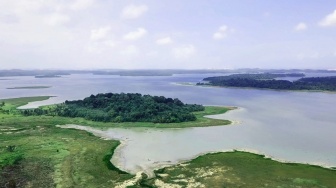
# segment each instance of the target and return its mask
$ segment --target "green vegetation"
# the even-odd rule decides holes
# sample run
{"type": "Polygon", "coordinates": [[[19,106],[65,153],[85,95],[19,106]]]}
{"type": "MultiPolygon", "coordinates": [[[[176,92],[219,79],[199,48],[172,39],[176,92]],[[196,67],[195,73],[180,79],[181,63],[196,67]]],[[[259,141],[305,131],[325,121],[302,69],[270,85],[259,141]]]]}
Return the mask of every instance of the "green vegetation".
{"type": "Polygon", "coordinates": [[[54,126],[60,124],[75,123],[100,127],[123,126],[163,126],[172,127],[197,125],[202,126],[213,124],[222,124],[223,120],[214,120],[202,117],[210,114],[227,112],[228,108],[218,107],[205,107],[205,111],[193,112],[198,119],[194,122],[187,122],[166,124],[142,123],[111,123],[95,122],[79,118],[43,116],[23,116],[14,109],[23,104],[37,100],[46,99],[50,97],[29,97],[1,100],[0,107],[10,109],[10,113],[0,112],[0,187],[111,187],[115,187],[126,182],[131,182],[129,187],[161,187],[158,185],[190,187],[233,187],[336,187],[336,171],[302,164],[288,164],[266,159],[262,156],[243,152],[236,152],[209,154],[199,157],[189,162],[157,170],[154,178],[148,179],[146,175],[142,175],[138,178],[117,168],[109,161],[120,141],[99,139],[88,132],[71,129],[62,129],[54,126]]]}
{"type": "Polygon", "coordinates": [[[29,102],[40,100],[45,100],[50,97],[29,97],[0,100],[0,163],[0,188],[6,184],[14,187],[20,185],[22,187],[52,187],[55,185],[62,187],[112,187],[135,177],[124,172],[112,165],[109,160],[113,154],[115,148],[120,144],[119,141],[107,140],[100,139],[86,132],[70,129],[63,129],[55,127],[55,125],[62,124],[75,124],[90,125],[96,127],[138,126],[157,127],[167,127],[202,126],[216,124],[221,125],[230,123],[228,121],[216,120],[212,120],[201,116],[217,113],[223,113],[227,111],[227,108],[219,107],[206,107],[204,111],[195,112],[195,116],[199,118],[193,123],[189,122],[165,124],[159,124],[142,122],[132,123],[108,123],[88,121],[83,118],[78,118],[43,116],[23,116],[16,108],[29,102]]]}
{"type": "Polygon", "coordinates": [[[4,99],[0,99],[0,112],[3,111],[1,112],[7,111],[5,112],[9,113],[9,111],[18,113],[18,111],[16,109],[17,107],[25,105],[29,103],[29,102],[38,101],[46,100],[50,98],[52,96],[36,96],[34,97],[24,97],[18,98],[4,99]]]}
{"type": "MultiPolygon", "coordinates": [[[[44,115],[38,116],[22,116],[22,110],[16,110],[16,107],[24,105],[28,103],[28,102],[45,100],[51,98],[48,96],[41,96],[37,97],[28,97],[8,99],[4,99],[0,100],[0,113],[9,115],[13,118],[4,118],[0,119],[0,122],[5,125],[7,123],[11,123],[15,118],[18,122],[22,121],[30,124],[34,124],[34,122],[40,122],[50,126],[57,125],[72,124],[76,124],[88,126],[104,128],[117,127],[145,127],[168,128],[174,128],[197,127],[214,126],[227,125],[231,123],[230,121],[226,120],[216,119],[212,119],[204,117],[208,115],[221,114],[233,109],[235,109],[230,107],[210,106],[205,106],[203,111],[192,112],[195,116],[197,120],[193,121],[177,123],[163,123],[141,122],[123,122],[119,123],[111,122],[101,122],[93,121],[78,117],[77,118],[54,116],[48,116],[44,115]],[[2,108],[1,105],[5,105],[2,108]]],[[[44,110],[49,111],[50,109],[54,109],[56,105],[51,105],[40,108],[40,110],[44,110]]]]}
{"type": "Polygon", "coordinates": [[[273,73],[262,73],[258,74],[234,74],[226,76],[218,76],[205,78],[202,80],[207,81],[215,81],[228,80],[237,78],[242,79],[247,79],[262,80],[273,79],[277,78],[294,77],[305,77],[305,74],[301,73],[285,73],[281,74],[273,73]]]}
{"type": "Polygon", "coordinates": [[[111,154],[109,151],[119,145],[119,141],[103,140],[82,131],[57,128],[53,126],[45,126],[44,122],[37,121],[32,124],[27,124],[22,119],[18,122],[16,118],[12,118],[12,124],[1,125],[0,148],[1,155],[0,160],[0,187],[9,182],[15,183],[17,185],[20,183],[22,187],[52,187],[56,184],[61,187],[77,186],[78,187],[109,187],[125,180],[134,177],[131,175],[122,173],[103,157],[111,154]],[[11,152],[8,150],[9,146],[15,146],[15,150],[11,152]]]}
{"type": "MultiPolygon", "coordinates": [[[[54,187],[56,184],[60,187],[110,187],[133,177],[132,175],[125,173],[120,173],[120,170],[112,165],[105,156],[111,156],[115,148],[120,144],[119,141],[107,140],[103,140],[92,135],[84,131],[56,128],[55,124],[60,123],[57,119],[55,120],[51,117],[46,118],[42,117],[24,117],[17,113],[6,113],[0,112],[0,187],[17,187],[54,187]]],[[[6,108],[11,108],[11,112],[15,112],[15,108],[23,104],[37,100],[47,99],[48,97],[29,97],[25,98],[20,98],[3,100],[6,108]]]]}
{"type": "Polygon", "coordinates": [[[67,101],[63,104],[55,105],[55,108],[27,110],[22,111],[24,115],[47,115],[69,117],[81,117],[90,120],[104,122],[142,122],[165,123],[177,123],[196,120],[196,116],[191,112],[204,111],[204,106],[193,104],[192,105],[183,103],[178,99],[166,98],[162,96],[154,96],[128,93],[115,94],[111,93],[107,93],[105,94],[92,95],[83,100],[67,101]]]}
{"type": "Polygon", "coordinates": [[[25,86],[23,87],[16,87],[6,88],[9,89],[43,89],[52,87],[50,86],[25,86]]]}
{"type": "Polygon", "coordinates": [[[155,171],[156,177],[152,179],[146,180],[144,184],[155,187],[161,184],[170,187],[186,187],[187,185],[190,187],[211,187],[215,188],[230,187],[245,187],[252,188],[269,187],[298,188],[303,187],[307,188],[324,187],[329,187],[331,188],[336,186],[336,171],[316,166],[303,164],[289,163],[284,163],[278,162],[260,155],[244,152],[234,151],[236,152],[231,152],[208,154],[198,157],[195,159],[188,162],[160,169],[155,171]]]}
{"type": "Polygon", "coordinates": [[[336,76],[326,77],[314,77],[302,78],[292,82],[287,80],[276,80],[273,78],[285,77],[289,76],[294,77],[300,77],[300,75],[286,74],[283,77],[278,74],[237,74],[235,75],[223,76],[203,78],[204,81],[208,81],[210,83],[197,83],[197,85],[210,85],[214,86],[235,87],[242,87],[257,88],[268,89],[291,90],[304,90],[325,91],[336,91],[336,76]]]}

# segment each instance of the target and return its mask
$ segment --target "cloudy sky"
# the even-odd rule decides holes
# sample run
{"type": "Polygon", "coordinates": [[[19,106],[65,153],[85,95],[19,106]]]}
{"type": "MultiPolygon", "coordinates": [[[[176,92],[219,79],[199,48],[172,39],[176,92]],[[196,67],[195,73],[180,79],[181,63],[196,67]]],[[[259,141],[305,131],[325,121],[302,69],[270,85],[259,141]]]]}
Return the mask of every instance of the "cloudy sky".
{"type": "Polygon", "coordinates": [[[0,69],[20,68],[25,69],[39,68],[74,69],[98,69],[107,68],[130,69],[159,69],[170,68],[193,69],[271,68],[317,68],[336,69],[336,0],[283,0],[279,1],[263,0],[132,0],[21,0],[0,0],[0,69]]]}

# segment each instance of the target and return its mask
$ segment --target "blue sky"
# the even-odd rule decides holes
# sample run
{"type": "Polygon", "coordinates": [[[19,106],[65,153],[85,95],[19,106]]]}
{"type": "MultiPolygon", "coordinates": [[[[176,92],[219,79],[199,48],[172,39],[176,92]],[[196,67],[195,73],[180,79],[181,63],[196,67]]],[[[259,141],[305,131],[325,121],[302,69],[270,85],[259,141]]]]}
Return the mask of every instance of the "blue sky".
{"type": "Polygon", "coordinates": [[[154,0],[123,1],[111,0],[0,0],[0,69],[8,69],[15,68],[32,69],[36,68],[45,69],[100,69],[107,68],[130,69],[161,69],[165,68],[196,69],[269,68],[289,68],[336,69],[336,0],[326,0],[298,0],[294,1],[286,0],[281,1],[263,0],[209,0],[205,1],[179,0],[160,1],[154,0]]]}

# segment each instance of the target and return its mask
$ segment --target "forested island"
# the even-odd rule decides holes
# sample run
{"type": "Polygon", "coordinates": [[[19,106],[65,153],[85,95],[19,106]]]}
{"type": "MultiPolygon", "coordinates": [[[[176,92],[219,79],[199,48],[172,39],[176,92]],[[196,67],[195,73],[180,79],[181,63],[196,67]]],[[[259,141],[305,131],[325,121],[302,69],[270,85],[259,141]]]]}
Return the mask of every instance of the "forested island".
{"type": "Polygon", "coordinates": [[[36,75],[35,78],[59,78],[62,76],[58,75],[36,75]]]}
{"type": "Polygon", "coordinates": [[[143,95],[136,93],[123,93],[119,94],[111,93],[102,94],[92,95],[82,100],[69,101],[47,108],[40,108],[22,111],[23,115],[27,116],[34,115],[43,115],[69,117],[79,117],[94,121],[109,122],[141,122],[164,123],[175,123],[191,121],[194,121],[198,118],[191,112],[203,111],[204,109],[203,105],[189,104],[185,104],[178,99],[166,98],[162,96],[157,96],[143,95]]]}
{"type": "Polygon", "coordinates": [[[336,91],[336,76],[324,77],[311,77],[301,78],[295,81],[291,81],[279,79],[274,78],[293,77],[303,77],[303,74],[273,74],[265,73],[263,74],[237,74],[226,76],[220,76],[204,78],[203,81],[208,81],[205,83],[197,83],[197,85],[208,85],[212,86],[233,87],[239,87],[256,88],[265,89],[288,90],[301,90],[324,91],[336,91]]]}
{"type": "Polygon", "coordinates": [[[5,89],[44,89],[52,87],[50,86],[23,86],[21,87],[10,87],[5,89]]]}

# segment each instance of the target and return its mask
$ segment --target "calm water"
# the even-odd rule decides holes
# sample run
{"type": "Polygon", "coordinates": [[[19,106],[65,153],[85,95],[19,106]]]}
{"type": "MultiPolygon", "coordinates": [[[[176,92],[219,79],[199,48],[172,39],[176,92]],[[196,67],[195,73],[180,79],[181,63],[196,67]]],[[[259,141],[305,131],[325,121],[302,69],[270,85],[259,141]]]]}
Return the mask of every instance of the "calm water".
{"type": "Polygon", "coordinates": [[[215,117],[241,121],[238,125],[199,128],[171,129],[156,129],[140,128],[126,129],[116,128],[105,131],[89,130],[104,137],[115,138],[123,141],[123,146],[118,148],[112,160],[114,164],[124,170],[134,173],[138,171],[146,171],[147,173],[163,164],[173,164],[183,160],[190,159],[200,154],[215,151],[223,151],[235,149],[256,151],[281,160],[287,161],[319,164],[329,166],[336,166],[336,113],[336,94],[317,92],[294,92],[263,90],[198,87],[178,85],[173,83],[180,82],[198,82],[204,77],[212,75],[178,75],[171,77],[129,77],[82,75],[73,75],[61,78],[54,78],[38,79],[31,77],[13,77],[8,80],[0,80],[0,98],[6,98],[44,95],[57,96],[46,101],[31,103],[25,107],[35,107],[39,105],[63,102],[65,100],[80,99],[92,94],[110,92],[136,92],[144,94],[161,95],[168,97],[177,97],[187,103],[198,103],[206,105],[215,105],[238,106],[239,109],[215,117]],[[52,86],[51,88],[30,90],[8,90],[6,87],[29,86],[34,85],[52,86]]]}

